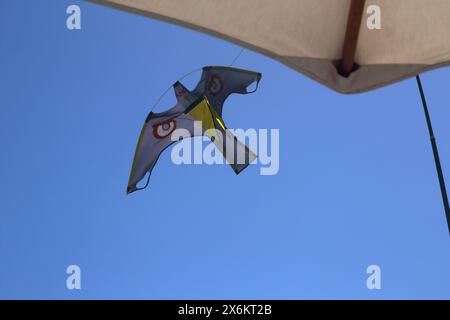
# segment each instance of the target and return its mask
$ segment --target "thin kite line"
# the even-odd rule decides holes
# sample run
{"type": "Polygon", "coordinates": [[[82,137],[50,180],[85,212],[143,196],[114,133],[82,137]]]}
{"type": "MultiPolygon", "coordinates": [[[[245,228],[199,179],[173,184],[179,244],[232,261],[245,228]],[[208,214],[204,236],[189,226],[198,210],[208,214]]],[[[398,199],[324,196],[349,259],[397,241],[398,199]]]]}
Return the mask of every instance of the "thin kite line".
{"type": "Polygon", "coordinates": [[[233,66],[234,64],[242,54],[244,52],[245,48],[241,48],[241,49],[234,59],[233,60],[229,66],[233,66]]]}

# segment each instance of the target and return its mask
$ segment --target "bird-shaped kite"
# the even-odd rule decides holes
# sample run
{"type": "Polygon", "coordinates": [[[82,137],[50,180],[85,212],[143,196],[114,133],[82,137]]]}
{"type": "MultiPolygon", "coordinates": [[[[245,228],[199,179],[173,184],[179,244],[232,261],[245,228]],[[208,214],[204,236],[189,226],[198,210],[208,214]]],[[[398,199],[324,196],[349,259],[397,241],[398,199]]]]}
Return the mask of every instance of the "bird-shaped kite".
{"type": "Polygon", "coordinates": [[[239,173],[255,160],[256,156],[247,146],[239,141],[226,127],[222,118],[222,108],[227,97],[233,93],[245,94],[255,92],[261,78],[260,73],[229,67],[204,67],[201,79],[193,91],[189,91],[185,86],[178,81],[172,86],[178,102],[173,108],[161,113],[150,112],[143,126],[136,149],[127,189],[127,194],[146,187],[148,183],[142,188],[136,187],[148,172],[150,180],[150,174],[160,155],[164,150],[176,141],[171,137],[176,129],[184,129],[191,136],[205,135],[211,138],[218,150],[222,153],[226,160],[237,174],[239,173]],[[201,129],[196,131],[195,121],[201,121],[201,129]],[[257,87],[252,91],[247,90],[255,82],[257,87]],[[227,152],[227,148],[233,148],[233,152],[227,152]]]}

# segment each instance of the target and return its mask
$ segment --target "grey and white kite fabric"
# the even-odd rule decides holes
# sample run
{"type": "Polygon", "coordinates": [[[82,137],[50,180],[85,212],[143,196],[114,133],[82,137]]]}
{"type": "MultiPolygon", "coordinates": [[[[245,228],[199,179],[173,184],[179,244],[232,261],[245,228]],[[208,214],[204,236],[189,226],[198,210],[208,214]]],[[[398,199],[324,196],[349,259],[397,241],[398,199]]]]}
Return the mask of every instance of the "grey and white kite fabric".
{"type": "Polygon", "coordinates": [[[177,100],[177,104],[173,108],[161,113],[150,112],[143,126],[136,149],[127,189],[127,194],[142,189],[136,185],[148,174],[150,175],[161,153],[179,138],[204,135],[210,138],[232,168],[238,174],[256,159],[256,154],[249,149],[246,145],[242,143],[227,129],[221,116],[223,104],[227,97],[233,93],[244,94],[254,92],[246,89],[255,82],[257,87],[261,77],[260,73],[229,67],[205,67],[200,81],[191,93],[184,85],[177,81],[173,86],[177,100]],[[183,136],[173,138],[173,134],[176,129],[185,129],[183,136]]]}
{"type": "Polygon", "coordinates": [[[262,76],[261,73],[231,67],[213,66],[203,67],[203,71],[199,82],[191,93],[178,80],[174,85],[174,90],[178,101],[182,102],[182,105],[193,101],[201,97],[206,97],[211,105],[218,114],[222,116],[223,103],[229,95],[234,93],[243,94],[252,93],[256,91],[260,80],[262,76]],[[256,84],[254,90],[249,90],[249,88],[252,84],[256,84]]]}
{"type": "Polygon", "coordinates": [[[254,72],[245,70],[227,67],[204,67],[201,79],[192,93],[195,97],[205,96],[219,115],[222,116],[223,103],[230,94],[234,93],[245,94],[255,92],[261,78],[261,73],[254,72]],[[248,91],[249,86],[253,84],[253,83],[257,84],[254,90],[248,91]]]}

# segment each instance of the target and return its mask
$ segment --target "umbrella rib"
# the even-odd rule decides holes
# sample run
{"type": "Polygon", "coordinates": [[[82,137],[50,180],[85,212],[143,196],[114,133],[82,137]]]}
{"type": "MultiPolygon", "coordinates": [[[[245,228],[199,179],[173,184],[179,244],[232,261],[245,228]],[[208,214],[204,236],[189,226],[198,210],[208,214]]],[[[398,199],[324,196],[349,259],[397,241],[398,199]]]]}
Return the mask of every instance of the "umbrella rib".
{"type": "Polygon", "coordinates": [[[358,40],[365,6],[365,0],[352,0],[351,3],[348,17],[346,30],[342,53],[342,58],[339,65],[338,70],[339,74],[345,77],[348,77],[352,71],[356,69],[355,61],[355,57],[358,40]]]}

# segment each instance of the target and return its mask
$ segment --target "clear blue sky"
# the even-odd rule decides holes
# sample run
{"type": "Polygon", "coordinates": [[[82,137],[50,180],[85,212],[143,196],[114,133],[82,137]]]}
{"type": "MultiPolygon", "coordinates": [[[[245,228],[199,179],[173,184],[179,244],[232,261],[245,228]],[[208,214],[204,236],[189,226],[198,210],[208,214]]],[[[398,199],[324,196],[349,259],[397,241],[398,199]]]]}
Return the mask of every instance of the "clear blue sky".
{"type": "MultiPolygon", "coordinates": [[[[338,94],[269,58],[246,50],[234,65],[264,73],[261,85],[256,94],[230,97],[224,108],[224,118],[230,128],[280,128],[280,172],[274,176],[259,176],[259,168],[253,165],[237,177],[227,166],[176,166],[170,162],[170,151],[163,154],[154,170],[150,189],[125,197],[125,190],[135,146],[143,122],[152,105],[162,92],[183,74],[206,65],[229,65],[241,48],[215,38],[172,25],[80,1],[0,1],[0,136],[2,149],[0,160],[0,298],[161,298],[259,298],[270,299],[331,298],[450,298],[450,243],[433,158],[416,83],[412,79],[365,94],[349,96],[338,94]],[[82,6],[82,31],[66,30],[66,7],[72,3],[82,6]],[[82,291],[68,291],[65,286],[67,265],[78,264],[82,271],[82,291]],[[366,289],[366,268],[375,263],[382,269],[382,290],[366,289]]],[[[422,79],[428,100],[446,178],[450,185],[450,68],[425,73],[422,79]]],[[[160,111],[173,106],[174,99],[170,93],[156,109],[160,111]]],[[[189,86],[198,81],[199,72],[185,81],[189,86]]]]}

